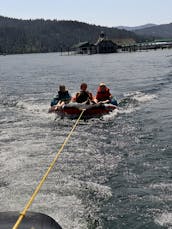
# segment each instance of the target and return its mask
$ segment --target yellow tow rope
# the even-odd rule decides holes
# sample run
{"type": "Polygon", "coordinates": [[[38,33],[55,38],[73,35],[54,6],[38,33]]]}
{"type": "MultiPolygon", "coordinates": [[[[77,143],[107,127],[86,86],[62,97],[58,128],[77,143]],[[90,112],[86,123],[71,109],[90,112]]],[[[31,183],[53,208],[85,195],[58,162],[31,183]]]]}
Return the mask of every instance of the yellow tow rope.
{"type": "Polygon", "coordinates": [[[46,172],[37,186],[29,201],[27,203],[24,209],[20,214],[15,224],[12,229],[17,229],[19,226],[21,222],[25,216],[29,208],[34,200],[36,196],[40,190],[47,177],[54,166],[62,151],[64,147],[68,141],[70,137],[74,131],[85,110],[83,109],[80,115],[74,125],[70,132],[66,138],[64,142],[59,150],[56,155],[54,159],[50,165],[46,172]]]}

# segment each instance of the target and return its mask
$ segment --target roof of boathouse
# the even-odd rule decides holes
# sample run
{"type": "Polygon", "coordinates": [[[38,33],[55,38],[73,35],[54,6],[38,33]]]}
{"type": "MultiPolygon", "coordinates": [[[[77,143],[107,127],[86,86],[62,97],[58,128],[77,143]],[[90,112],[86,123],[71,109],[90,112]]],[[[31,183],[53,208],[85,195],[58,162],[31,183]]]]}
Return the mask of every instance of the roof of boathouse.
{"type": "Polygon", "coordinates": [[[87,41],[83,41],[85,42],[79,42],[79,43],[74,45],[73,48],[77,48],[86,47],[90,46],[90,43],[87,41]]]}

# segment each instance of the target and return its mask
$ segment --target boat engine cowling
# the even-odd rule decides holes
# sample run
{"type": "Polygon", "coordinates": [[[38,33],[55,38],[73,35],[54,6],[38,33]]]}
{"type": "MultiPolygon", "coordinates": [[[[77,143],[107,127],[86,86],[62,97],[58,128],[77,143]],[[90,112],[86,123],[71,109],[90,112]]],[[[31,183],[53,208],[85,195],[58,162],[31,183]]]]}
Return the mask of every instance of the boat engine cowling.
{"type": "MultiPolygon", "coordinates": [[[[18,228],[19,229],[62,229],[61,227],[54,219],[47,215],[41,213],[31,212],[27,212],[26,216],[23,219],[21,223],[18,228]]],[[[0,212],[0,229],[11,229],[15,224],[20,214],[19,212],[15,211],[11,211],[7,212],[0,212]]]]}

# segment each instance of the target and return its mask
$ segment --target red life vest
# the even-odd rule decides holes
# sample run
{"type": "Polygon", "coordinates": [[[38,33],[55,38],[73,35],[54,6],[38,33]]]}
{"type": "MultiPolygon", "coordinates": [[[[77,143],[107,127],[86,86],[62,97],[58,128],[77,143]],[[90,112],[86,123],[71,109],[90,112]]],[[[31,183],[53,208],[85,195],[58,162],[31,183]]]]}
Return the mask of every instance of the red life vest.
{"type": "Polygon", "coordinates": [[[110,99],[111,95],[109,88],[106,87],[104,91],[102,91],[100,87],[99,87],[97,91],[96,99],[99,101],[104,101],[110,99]]]}

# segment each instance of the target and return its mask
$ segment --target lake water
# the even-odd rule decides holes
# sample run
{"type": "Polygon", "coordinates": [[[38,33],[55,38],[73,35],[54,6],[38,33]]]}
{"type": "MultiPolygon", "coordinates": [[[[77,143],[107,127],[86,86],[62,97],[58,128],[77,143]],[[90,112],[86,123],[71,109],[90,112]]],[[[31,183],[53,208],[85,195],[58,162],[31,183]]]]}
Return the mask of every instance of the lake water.
{"type": "Polygon", "coordinates": [[[125,103],[121,104],[118,111],[113,112],[102,119],[92,119],[87,122],[81,121],[74,132],[56,164],[29,210],[47,214],[54,218],[64,229],[143,229],[172,228],[172,94],[172,50],[160,50],[156,51],[84,56],[62,56],[58,53],[21,55],[0,56],[0,204],[0,211],[22,211],[38,183],[56,154],[74,124],[74,120],[60,119],[55,120],[55,115],[47,113],[51,98],[56,95],[59,84],[65,84],[73,96],[78,91],[81,82],[87,82],[90,91],[95,95],[98,84],[103,81],[109,86],[113,95],[120,101],[124,99],[125,103]]]}

